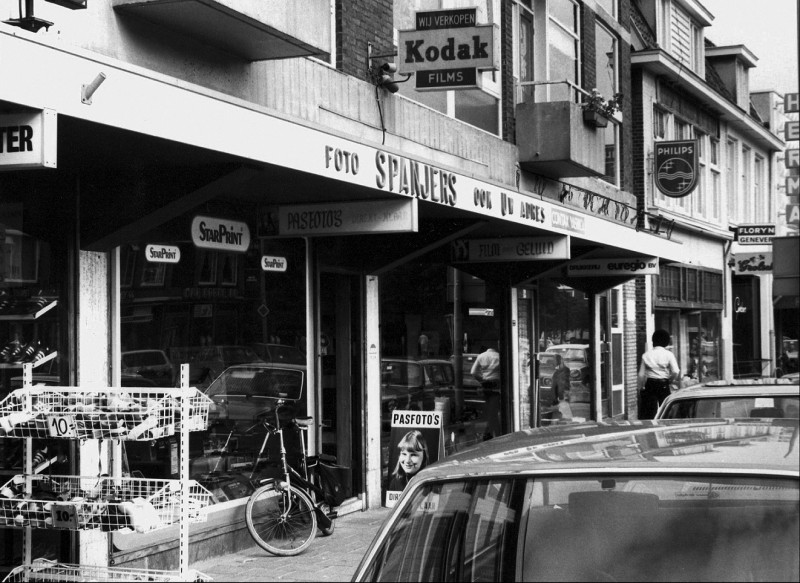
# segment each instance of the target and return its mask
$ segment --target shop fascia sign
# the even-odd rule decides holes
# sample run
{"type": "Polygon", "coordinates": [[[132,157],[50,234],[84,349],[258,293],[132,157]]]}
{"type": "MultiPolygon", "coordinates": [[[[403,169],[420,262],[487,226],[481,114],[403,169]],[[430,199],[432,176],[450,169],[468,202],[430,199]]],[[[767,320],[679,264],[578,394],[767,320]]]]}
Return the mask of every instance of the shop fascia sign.
{"type": "Polygon", "coordinates": [[[243,222],[199,215],[193,218],[191,228],[191,235],[193,244],[200,248],[222,251],[244,253],[250,246],[250,232],[247,224],[243,222]]]}
{"type": "Polygon", "coordinates": [[[150,244],[145,247],[145,258],[148,262],[159,263],[170,263],[175,264],[179,263],[181,256],[179,247],[175,246],[167,245],[150,244]]]}
{"type": "Polygon", "coordinates": [[[286,205],[278,207],[278,236],[308,236],[376,234],[418,232],[418,199],[402,200],[388,199],[382,200],[358,201],[335,203],[296,205],[286,205]]]}
{"type": "Polygon", "coordinates": [[[734,272],[738,274],[747,274],[770,273],[773,271],[773,252],[765,252],[763,253],[737,253],[734,260],[734,272]]]}
{"type": "Polygon", "coordinates": [[[698,151],[697,140],[682,140],[678,141],[655,141],[654,151],[655,183],[659,191],[667,197],[679,198],[689,195],[696,187],[699,179],[698,164],[698,151]]]}
{"type": "Polygon", "coordinates": [[[659,275],[659,262],[656,257],[638,258],[615,258],[576,260],[566,265],[566,274],[570,277],[622,276],[649,275],[659,275]]]}
{"type": "Polygon", "coordinates": [[[735,241],[741,245],[771,245],[776,232],[775,225],[740,225],[735,228],[735,241]]]}
{"type": "Polygon", "coordinates": [[[36,112],[23,112],[0,115],[0,171],[7,170],[42,168],[57,168],[57,113],[49,108],[36,112]]]}
{"type": "Polygon", "coordinates": [[[499,262],[522,261],[536,261],[560,259],[567,259],[571,258],[569,236],[550,236],[546,237],[502,238],[459,240],[453,242],[451,249],[454,262],[499,262]]]}
{"type": "Polygon", "coordinates": [[[264,272],[286,272],[287,268],[287,260],[285,257],[275,256],[268,256],[266,255],[261,257],[261,267],[264,272]]]}
{"type": "Polygon", "coordinates": [[[476,8],[419,12],[415,14],[415,30],[398,31],[398,59],[397,66],[399,74],[416,74],[416,90],[438,90],[458,88],[475,88],[479,86],[479,71],[498,70],[500,53],[498,27],[492,24],[478,25],[476,8]]]}

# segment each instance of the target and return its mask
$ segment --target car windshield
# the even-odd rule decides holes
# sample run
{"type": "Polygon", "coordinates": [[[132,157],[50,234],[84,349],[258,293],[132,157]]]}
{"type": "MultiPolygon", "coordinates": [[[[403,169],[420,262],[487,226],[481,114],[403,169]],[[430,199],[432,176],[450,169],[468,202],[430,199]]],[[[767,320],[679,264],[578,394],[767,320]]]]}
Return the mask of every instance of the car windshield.
{"type": "Polygon", "coordinates": [[[660,417],[666,419],[713,418],[744,417],[797,418],[800,405],[800,397],[733,397],[703,398],[683,398],[675,400],[666,409],[660,417]]]}
{"type": "Polygon", "coordinates": [[[798,580],[800,560],[774,560],[774,557],[798,557],[798,483],[796,479],[727,477],[701,475],[631,475],[529,478],[520,477],[460,479],[426,484],[409,493],[390,530],[375,551],[363,580],[380,581],[479,581],[518,580],[570,581],[671,580],[798,580]]]}
{"type": "Polygon", "coordinates": [[[304,377],[304,373],[300,370],[263,367],[233,367],[225,370],[207,389],[206,394],[212,398],[228,398],[239,397],[247,399],[258,398],[297,400],[301,398],[304,377]]]}
{"type": "Polygon", "coordinates": [[[394,361],[383,362],[381,379],[384,384],[407,386],[422,386],[422,367],[417,363],[394,361]]]}

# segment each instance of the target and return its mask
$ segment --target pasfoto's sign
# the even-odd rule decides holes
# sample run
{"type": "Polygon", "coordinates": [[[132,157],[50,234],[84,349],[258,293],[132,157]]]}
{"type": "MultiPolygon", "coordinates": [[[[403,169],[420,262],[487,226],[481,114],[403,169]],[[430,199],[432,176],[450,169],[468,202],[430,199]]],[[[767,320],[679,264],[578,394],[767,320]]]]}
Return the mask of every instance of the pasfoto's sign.
{"type": "Polygon", "coordinates": [[[696,140],[666,141],[655,142],[654,151],[655,151],[654,162],[656,173],[655,183],[658,190],[666,196],[678,198],[686,196],[694,190],[698,183],[698,152],[696,140]]]}
{"type": "Polygon", "coordinates": [[[151,244],[146,246],[145,251],[145,257],[148,262],[161,263],[179,263],[181,255],[180,254],[180,248],[176,246],[164,245],[155,245],[151,244]]]}
{"type": "Polygon", "coordinates": [[[520,261],[535,261],[561,259],[570,259],[569,236],[563,236],[546,237],[504,238],[461,240],[454,242],[452,246],[453,260],[459,262],[497,262],[520,261]]]}
{"type": "Polygon", "coordinates": [[[657,257],[648,258],[619,258],[578,260],[570,262],[566,267],[567,276],[576,277],[613,276],[636,275],[659,275],[659,263],[657,257]]]}
{"type": "Polygon", "coordinates": [[[736,227],[735,236],[736,242],[743,245],[770,245],[776,233],[775,225],[741,225],[736,227]]]}
{"type": "Polygon", "coordinates": [[[0,170],[9,170],[35,168],[57,168],[57,115],[54,110],[46,109],[38,112],[29,112],[0,115],[0,170]]]}
{"type": "Polygon", "coordinates": [[[281,206],[278,211],[278,236],[310,236],[418,232],[418,199],[409,200],[386,200],[281,206]]]}
{"type": "Polygon", "coordinates": [[[198,247],[223,251],[238,252],[245,252],[250,246],[250,232],[247,224],[243,222],[198,215],[193,219],[191,227],[191,235],[193,243],[198,247]]]}

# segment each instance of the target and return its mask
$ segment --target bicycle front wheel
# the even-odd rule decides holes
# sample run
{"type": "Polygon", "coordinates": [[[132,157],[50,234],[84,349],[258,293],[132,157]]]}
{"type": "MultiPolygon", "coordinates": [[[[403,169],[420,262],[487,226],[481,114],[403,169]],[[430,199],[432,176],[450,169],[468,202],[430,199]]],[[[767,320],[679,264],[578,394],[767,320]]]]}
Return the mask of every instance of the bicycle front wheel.
{"type": "Polygon", "coordinates": [[[305,492],[293,486],[278,491],[274,484],[268,484],[256,490],[250,497],[246,506],[246,523],[251,536],[260,547],[275,555],[288,556],[299,554],[310,545],[316,534],[317,522],[312,501],[305,492]]]}

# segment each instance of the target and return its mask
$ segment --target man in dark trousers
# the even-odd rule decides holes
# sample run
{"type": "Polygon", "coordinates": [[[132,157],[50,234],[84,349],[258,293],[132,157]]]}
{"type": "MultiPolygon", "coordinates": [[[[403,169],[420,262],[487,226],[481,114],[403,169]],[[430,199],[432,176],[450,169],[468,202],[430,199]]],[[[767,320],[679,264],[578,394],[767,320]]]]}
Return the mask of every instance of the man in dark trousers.
{"type": "Polygon", "coordinates": [[[481,384],[485,401],[485,408],[484,413],[487,423],[487,432],[489,438],[494,437],[501,434],[500,399],[501,384],[500,371],[500,358],[496,348],[481,346],[481,352],[476,358],[471,369],[471,373],[481,384]]]}

